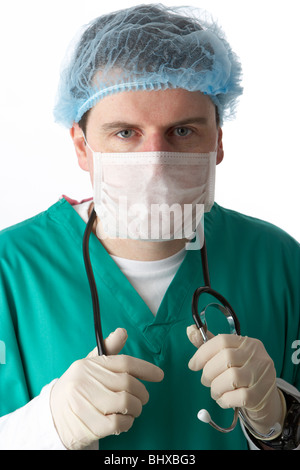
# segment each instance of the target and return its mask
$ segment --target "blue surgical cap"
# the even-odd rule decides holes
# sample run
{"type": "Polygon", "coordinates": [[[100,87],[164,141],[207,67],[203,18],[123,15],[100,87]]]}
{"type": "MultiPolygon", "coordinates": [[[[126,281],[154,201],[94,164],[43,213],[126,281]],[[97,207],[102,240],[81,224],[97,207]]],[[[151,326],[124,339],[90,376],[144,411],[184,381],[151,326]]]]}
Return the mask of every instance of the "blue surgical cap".
{"type": "Polygon", "coordinates": [[[209,96],[218,109],[220,123],[234,115],[237,99],[242,92],[241,81],[241,68],[239,60],[229,45],[220,27],[213,20],[209,21],[202,11],[191,7],[168,7],[158,4],[147,4],[133,7],[99,17],[86,25],[68,54],[61,73],[54,113],[55,121],[69,128],[100,100],[114,93],[133,90],[159,90],[181,88],[192,92],[197,91],[209,96]]]}

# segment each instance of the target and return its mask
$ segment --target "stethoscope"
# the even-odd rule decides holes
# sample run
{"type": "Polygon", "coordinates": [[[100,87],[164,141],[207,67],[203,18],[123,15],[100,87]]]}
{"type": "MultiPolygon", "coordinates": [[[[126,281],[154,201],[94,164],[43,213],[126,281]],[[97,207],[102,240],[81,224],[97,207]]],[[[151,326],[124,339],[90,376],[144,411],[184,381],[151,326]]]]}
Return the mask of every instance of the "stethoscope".
{"type": "MultiPolygon", "coordinates": [[[[193,295],[192,302],[192,313],[193,319],[202,337],[204,343],[209,340],[207,336],[207,325],[205,315],[206,308],[199,315],[198,310],[199,297],[203,294],[208,294],[217,299],[218,303],[214,304],[225,316],[230,328],[230,333],[240,335],[240,324],[236,314],[227,300],[220,294],[211,288],[208,265],[207,252],[204,235],[202,233],[202,247],[200,248],[204,283],[204,287],[197,288],[193,295]]],[[[101,324],[99,299],[89,253],[89,241],[93,226],[97,216],[93,207],[86,226],[83,239],[83,254],[85,267],[89,283],[91,293],[94,319],[94,325],[97,348],[99,356],[106,354],[101,324]]],[[[199,411],[197,416],[200,421],[210,424],[215,429],[223,433],[227,433],[234,430],[240,417],[244,424],[255,437],[262,439],[270,438],[278,430],[275,424],[268,434],[262,434],[254,430],[250,423],[249,423],[241,409],[235,408],[232,424],[227,428],[220,427],[212,420],[208,411],[203,409],[199,411]]]]}
{"type": "MultiPolygon", "coordinates": [[[[198,309],[199,297],[204,294],[208,294],[218,300],[220,303],[214,304],[214,307],[218,308],[225,316],[230,328],[230,333],[240,335],[240,323],[233,309],[227,300],[219,293],[211,288],[208,265],[207,250],[204,236],[203,235],[202,246],[200,250],[201,256],[204,284],[204,286],[197,288],[193,295],[192,302],[192,315],[195,323],[201,334],[204,344],[208,341],[207,331],[208,329],[205,315],[206,309],[203,310],[199,316],[198,309]]],[[[227,433],[233,430],[237,425],[239,413],[239,409],[235,408],[232,424],[227,428],[223,428],[217,425],[212,419],[208,411],[204,409],[200,410],[197,416],[200,421],[210,424],[215,429],[223,433],[227,433]]]]}

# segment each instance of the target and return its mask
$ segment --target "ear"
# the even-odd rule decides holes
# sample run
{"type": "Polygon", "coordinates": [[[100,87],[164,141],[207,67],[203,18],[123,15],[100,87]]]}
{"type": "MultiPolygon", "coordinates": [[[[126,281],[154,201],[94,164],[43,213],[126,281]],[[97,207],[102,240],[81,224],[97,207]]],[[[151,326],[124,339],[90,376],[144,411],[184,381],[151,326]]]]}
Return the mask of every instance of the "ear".
{"type": "Polygon", "coordinates": [[[221,163],[223,159],[224,155],[223,144],[222,138],[223,134],[222,130],[219,126],[218,131],[218,140],[217,155],[217,159],[216,163],[217,165],[221,163]]]}
{"type": "Polygon", "coordinates": [[[79,125],[75,122],[70,130],[70,135],[73,141],[74,146],[80,168],[84,170],[85,171],[89,171],[88,160],[87,156],[88,152],[88,150],[84,139],[83,132],[79,125]]]}

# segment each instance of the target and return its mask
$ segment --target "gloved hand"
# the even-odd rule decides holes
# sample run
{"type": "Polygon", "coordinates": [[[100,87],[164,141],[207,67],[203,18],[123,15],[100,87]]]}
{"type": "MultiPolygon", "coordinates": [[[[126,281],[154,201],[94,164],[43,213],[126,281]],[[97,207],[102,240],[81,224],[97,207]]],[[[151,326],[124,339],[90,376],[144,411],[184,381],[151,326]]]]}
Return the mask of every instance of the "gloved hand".
{"type": "MultiPolygon", "coordinates": [[[[286,410],[285,399],[276,385],[276,372],[272,360],[259,340],[235,335],[228,335],[222,334],[214,336],[209,332],[209,341],[204,344],[200,333],[195,324],[187,328],[188,339],[199,349],[189,362],[189,368],[194,371],[203,370],[201,381],[203,385],[211,388],[211,397],[223,408],[233,408],[238,407],[242,408],[250,423],[256,431],[264,434],[269,432],[271,427],[278,423],[282,426],[284,421],[286,410]]],[[[276,437],[275,433],[272,438],[276,437]]]]}
{"type": "Polygon", "coordinates": [[[86,358],[74,362],[55,384],[52,389],[50,399],[50,405],[54,423],[61,440],[66,448],[72,450],[85,448],[93,442],[111,434],[119,434],[130,429],[136,417],[141,414],[142,406],[148,402],[149,396],[145,386],[140,380],[158,382],[163,379],[163,371],[153,364],[130,356],[116,355],[123,347],[127,339],[127,332],[120,327],[105,340],[107,356],[98,356],[96,347],[86,358]]]}

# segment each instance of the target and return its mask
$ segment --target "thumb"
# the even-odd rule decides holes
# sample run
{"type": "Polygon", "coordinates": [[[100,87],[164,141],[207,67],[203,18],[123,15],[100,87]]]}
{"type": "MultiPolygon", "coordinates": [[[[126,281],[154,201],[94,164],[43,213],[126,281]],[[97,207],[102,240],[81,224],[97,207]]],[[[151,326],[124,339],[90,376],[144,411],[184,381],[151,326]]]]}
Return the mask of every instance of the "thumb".
{"type": "MultiPolygon", "coordinates": [[[[119,353],[124,346],[128,337],[127,332],[124,328],[117,328],[114,332],[110,333],[110,334],[104,341],[107,356],[108,355],[115,355],[119,353]]],[[[98,353],[97,346],[94,350],[89,353],[87,357],[89,358],[98,356],[98,353]]]]}
{"type": "MultiPolygon", "coordinates": [[[[193,345],[197,348],[199,348],[203,343],[203,339],[201,334],[199,330],[195,324],[194,324],[190,326],[186,330],[188,338],[193,345]]],[[[207,331],[207,335],[208,339],[210,339],[214,337],[214,336],[211,332],[207,331]]]]}

